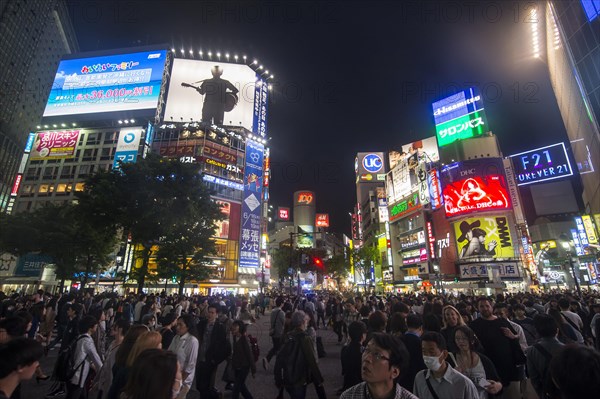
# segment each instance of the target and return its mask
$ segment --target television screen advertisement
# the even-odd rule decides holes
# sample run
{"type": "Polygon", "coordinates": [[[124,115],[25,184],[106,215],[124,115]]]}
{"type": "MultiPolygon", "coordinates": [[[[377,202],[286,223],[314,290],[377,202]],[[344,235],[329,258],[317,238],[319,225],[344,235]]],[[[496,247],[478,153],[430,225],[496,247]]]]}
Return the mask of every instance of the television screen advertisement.
{"type": "Polygon", "coordinates": [[[78,115],[122,111],[151,110],[157,107],[166,59],[167,50],[158,50],[63,60],[59,64],[43,115],[44,118],[68,115],[78,115]]]}
{"type": "Polygon", "coordinates": [[[573,171],[567,154],[565,146],[563,142],[559,143],[516,154],[510,156],[513,162],[517,184],[520,186],[568,177],[573,175],[573,171]]]}
{"type": "Polygon", "coordinates": [[[502,159],[487,158],[453,163],[444,167],[441,171],[442,193],[444,200],[444,206],[447,217],[451,217],[468,214],[474,212],[493,210],[506,210],[511,208],[510,196],[508,192],[502,159]]]}
{"type": "Polygon", "coordinates": [[[241,126],[256,133],[259,126],[253,126],[266,117],[266,104],[263,110],[260,102],[266,102],[266,92],[257,89],[258,80],[256,74],[249,66],[217,61],[209,61],[175,58],[173,63],[164,117],[164,121],[200,121],[216,125],[241,126]],[[259,106],[255,112],[255,104],[259,106]]]}
{"type": "Polygon", "coordinates": [[[510,229],[509,221],[507,216],[485,216],[481,217],[466,218],[453,223],[453,227],[456,239],[459,260],[471,259],[490,258],[515,258],[515,249],[510,229]]]}
{"type": "Polygon", "coordinates": [[[31,149],[30,158],[32,160],[57,159],[66,158],[73,158],[79,141],[80,134],[80,130],[66,130],[64,131],[58,131],[38,132],[35,136],[31,149]]]}
{"type": "Polygon", "coordinates": [[[480,136],[489,130],[481,96],[476,88],[469,88],[438,101],[432,104],[438,146],[441,147],[449,144],[457,140],[470,138],[480,136]]]}
{"type": "Polygon", "coordinates": [[[264,145],[249,139],[246,143],[246,156],[244,172],[242,211],[242,220],[240,244],[240,253],[239,264],[240,268],[258,268],[260,265],[260,238],[261,216],[261,203],[263,182],[264,145]]]}

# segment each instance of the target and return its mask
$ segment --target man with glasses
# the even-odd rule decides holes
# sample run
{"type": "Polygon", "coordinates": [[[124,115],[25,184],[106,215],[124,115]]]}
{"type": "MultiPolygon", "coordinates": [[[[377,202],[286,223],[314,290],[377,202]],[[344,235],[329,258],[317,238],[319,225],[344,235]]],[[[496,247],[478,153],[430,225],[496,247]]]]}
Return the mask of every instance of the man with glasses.
{"type": "Polygon", "coordinates": [[[403,342],[397,337],[382,333],[375,333],[362,353],[362,364],[361,375],[364,382],[356,385],[346,390],[340,397],[340,399],[356,399],[379,398],[402,399],[419,399],[395,382],[398,378],[407,368],[409,355],[403,342]]]}

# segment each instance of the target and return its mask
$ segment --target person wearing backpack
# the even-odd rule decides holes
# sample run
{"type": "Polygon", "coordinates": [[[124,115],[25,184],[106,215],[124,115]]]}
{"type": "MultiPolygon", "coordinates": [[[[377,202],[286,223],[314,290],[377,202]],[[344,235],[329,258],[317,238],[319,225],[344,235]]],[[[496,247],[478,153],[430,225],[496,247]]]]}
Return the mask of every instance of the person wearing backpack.
{"type": "Polygon", "coordinates": [[[320,391],[324,380],[318,366],[310,337],[306,333],[308,322],[308,316],[302,311],[297,311],[292,314],[291,323],[292,330],[277,357],[274,373],[276,386],[279,388],[284,387],[292,399],[304,399],[306,396],[307,384],[314,383],[320,391]]]}
{"type": "Polygon", "coordinates": [[[533,387],[539,398],[543,398],[550,362],[554,355],[566,346],[558,340],[559,327],[556,321],[552,316],[545,314],[537,314],[533,319],[535,328],[540,339],[532,346],[527,350],[527,371],[533,387]]]}
{"type": "Polygon", "coordinates": [[[102,366],[102,362],[96,350],[92,336],[95,332],[98,325],[98,320],[94,317],[89,315],[82,318],[79,324],[79,331],[81,335],[76,339],[73,357],[74,373],[66,385],[67,389],[67,394],[66,399],[78,399],[83,396],[86,397],[85,392],[85,385],[92,366],[99,371],[102,366]]]}

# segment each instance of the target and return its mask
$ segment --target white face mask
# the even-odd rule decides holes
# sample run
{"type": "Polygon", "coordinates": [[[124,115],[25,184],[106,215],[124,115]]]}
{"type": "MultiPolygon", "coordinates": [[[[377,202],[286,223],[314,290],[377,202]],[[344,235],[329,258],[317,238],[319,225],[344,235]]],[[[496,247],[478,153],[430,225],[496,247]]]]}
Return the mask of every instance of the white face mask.
{"type": "Polygon", "coordinates": [[[439,358],[440,357],[432,356],[423,356],[424,363],[428,369],[435,372],[436,371],[440,369],[441,365],[439,358]]]}

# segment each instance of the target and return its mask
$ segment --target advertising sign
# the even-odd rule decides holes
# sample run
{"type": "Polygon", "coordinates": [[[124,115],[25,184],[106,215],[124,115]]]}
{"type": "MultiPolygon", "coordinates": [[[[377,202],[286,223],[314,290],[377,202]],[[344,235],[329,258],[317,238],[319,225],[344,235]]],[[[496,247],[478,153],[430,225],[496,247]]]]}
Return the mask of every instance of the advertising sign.
{"type": "Polygon", "coordinates": [[[476,88],[469,88],[440,100],[433,103],[432,106],[435,125],[438,125],[452,120],[464,115],[483,110],[483,102],[481,96],[476,88]]]}
{"type": "Polygon", "coordinates": [[[584,215],[580,218],[582,218],[583,225],[589,242],[591,244],[598,244],[598,237],[596,229],[594,225],[594,223],[590,215],[584,215]]]}
{"type": "Polygon", "coordinates": [[[534,183],[557,179],[573,175],[573,171],[567,154],[565,146],[563,142],[516,154],[509,156],[512,158],[516,176],[517,185],[522,186],[534,183]]]}
{"type": "Polygon", "coordinates": [[[450,217],[471,213],[476,211],[499,210],[510,209],[511,205],[504,175],[504,167],[501,159],[481,159],[452,163],[441,170],[442,191],[446,215],[450,217]]]}
{"type": "Polygon", "coordinates": [[[511,235],[508,218],[505,216],[487,216],[485,217],[476,217],[464,219],[462,221],[453,223],[457,244],[459,259],[478,258],[515,258],[515,251],[511,235]]]}
{"type": "Polygon", "coordinates": [[[183,156],[187,156],[192,157],[195,155],[195,145],[166,145],[168,146],[163,146],[159,148],[159,153],[162,157],[173,158],[178,158],[183,156]]]}
{"type": "Polygon", "coordinates": [[[399,162],[394,169],[390,172],[392,183],[391,192],[387,194],[389,195],[389,202],[391,203],[395,202],[404,197],[410,194],[413,184],[411,181],[410,171],[406,162],[399,162]]]}
{"type": "Polygon", "coordinates": [[[357,181],[366,183],[378,181],[378,175],[383,175],[386,171],[384,165],[384,154],[381,152],[362,152],[357,154],[355,161],[355,171],[357,175],[357,181]]]}
{"type": "Polygon", "coordinates": [[[230,188],[240,191],[244,191],[244,184],[214,176],[213,175],[203,174],[203,180],[207,182],[216,184],[230,188]]]}
{"type": "MultiPolygon", "coordinates": [[[[257,84],[263,81],[257,80],[256,74],[249,66],[217,61],[207,61],[175,58],[173,64],[165,111],[164,120],[200,121],[216,125],[241,126],[256,133],[260,126],[254,126],[255,116],[255,102],[259,102],[258,114],[266,113],[266,104],[264,110],[260,103],[263,99],[261,90],[257,90],[257,84]],[[261,98],[255,98],[258,92],[261,98]]],[[[264,100],[266,102],[266,94],[264,100]]]]}
{"type": "Polygon", "coordinates": [[[30,160],[58,159],[65,158],[71,158],[74,156],[80,136],[80,130],[66,130],[64,131],[56,131],[40,132],[36,134],[31,151],[30,156],[30,160]]]}
{"type": "Polygon", "coordinates": [[[428,187],[430,195],[430,201],[432,209],[433,210],[439,209],[443,204],[443,198],[442,193],[441,182],[439,176],[439,171],[436,169],[432,169],[428,172],[427,181],[428,187]]]}
{"type": "Polygon", "coordinates": [[[26,153],[30,153],[33,147],[33,146],[35,139],[36,134],[34,133],[29,133],[28,137],[24,151],[26,153]]]}
{"type": "MultiPolygon", "coordinates": [[[[439,161],[439,152],[437,142],[435,137],[430,137],[425,139],[402,145],[402,154],[400,154],[401,158],[405,158],[406,159],[413,156],[415,154],[417,154],[416,159],[417,162],[434,163],[439,161]]],[[[390,160],[390,164],[393,162],[390,160]]]]}
{"type": "Polygon", "coordinates": [[[510,158],[504,158],[503,161],[508,190],[513,208],[517,224],[525,224],[526,222],[523,209],[521,205],[520,196],[518,188],[515,180],[514,173],[510,158]]]}
{"type": "Polygon", "coordinates": [[[390,222],[400,218],[401,217],[418,209],[422,206],[419,201],[419,194],[416,192],[411,195],[403,200],[395,204],[389,208],[389,218],[390,222]]]}
{"type": "Polygon", "coordinates": [[[279,207],[278,210],[278,219],[281,221],[288,221],[290,218],[290,210],[289,208],[279,207]]]}
{"type": "Polygon", "coordinates": [[[378,198],[378,205],[379,223],[384,223],[389,222],[389,216],[388,207],[387,209],[388,204],[387,199],[383,198],[378,198]]]}
{"type": "Polygon", "coordinates": [[[89,114],[93,113],[155,109],[158,103],[166,57],[166,50],[158,50],[125,54],[63,60],[60,62],[44,112],[43,117],[89,114]]]}
{"type": "Polygon", "coordinates": [[[266,122],[267,108],[268,103],[267,99],[268,95],[268,86],[266,82],[262,80],[257,80],[255,87],[255,96],[253,116],[253,120],[254,132],[257,133],[263,137],[266,135],[266,130],[267,126],[266,122]]]}
{"type": "Polygon", "coordinates": [[[27,277],[36,277],[40,276],[43,269],[45,265],[52,262],[52,258],[46,255],[35,254],[33,253],[29,253],[19,257],[17,263],[15,270],[14,276],[27,277]]]}
{"type": "Polygon", "coordinates": [[[317,227],[329,227],[329,214],[316,214],[315,225],[317,227]]]}
{"type": "Polygon", "coordinates": [[[228,201],[216,200],[215,202],[220,206],[224,219],[219,221],[215,221],[216,228],[216,232],[215,236],[219,238],[228,239],[233,238],[229,236],[233,235],[237,236],[231,228],[232,222],[236,217],[239,221],[239,205],[228,201]],[[237,208],[234,206],[237,205],[237,208]]]}
{"type": "Polygon", "coordinates": [[[244,187],[242,209],[242,223],[241,230],[239,267],[245,267],[258,268],[260,265],[260,231],[261,219],[260,214],[261,206],[264,152],[264,146],[261,144],[252,140],[247,140],[246,145],[246,159],[244,171],[244,187]]]}
{"type": "Polygon", "coordinates": [[[295,205],[311,205],[314,199],[314,196],[312,192],[301,192],[297,194],[295,205]]]}
{"type": "Polygon", "coordinates": [[[119,161],[123,163],[135,163],[137,159],[138,150],[141,137],[143,132],[143,128],[122,128],[120,132],[117,147],[115,153],[113,164],[113,169],[118,169],[119,165],[119,161]]]}
{"type": "Polygon", "coordinates": [[[505,263],[491,264],[467,264],[459,265],[460,278],[464,280],[473,279],[491,278],[492,271],[493,269],[498,270],[498,273],[501,278],[519,278],[520,274],[518,266],[516,262],[509,262],[505,263]]]}
{"type": "Polygon", "coordinates": [[[585,250],[589,245],[589,241],[587,235],[582,218],[578,216],[576,217],[575,218],[576,228],[579,236],[579,240],[583,249],[585,250]]]}

